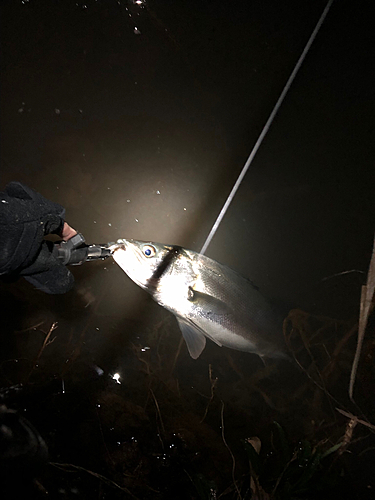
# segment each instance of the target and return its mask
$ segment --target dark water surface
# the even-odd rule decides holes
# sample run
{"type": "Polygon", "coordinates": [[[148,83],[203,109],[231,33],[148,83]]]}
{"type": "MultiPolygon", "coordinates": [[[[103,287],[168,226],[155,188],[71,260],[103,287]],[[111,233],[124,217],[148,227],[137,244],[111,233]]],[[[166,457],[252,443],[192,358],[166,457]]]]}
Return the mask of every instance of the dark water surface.
{"type": "MultiPolygon", "coordinates": [[[[132,282],[112,261],[89,263],[74,269],[76,289],[61,297],[46,296],[23,281],[1,287],[0,387],[4,404],[21,412],[42,435],[48,446],[50,464],[35,474],[37,482],[25,485],[28,497],[67,499],[168,498],[177,499],[250,498],[256,480],[250,481],[249,456],[243,441],[257,435],[262,443],[258,495],[251,498],[322,498],[350,494],[350,498],[374,498],[374,438],[370,428],[356,422],[350,437],[347,418],[334,410],[337,406],[365,419],[360,410],[348,402],[347,389],[355,346],[360,290],[366,275],[358,272],[323,280],[330,275],[354,269],[367,273],[374,231],[374,96],[374,39],[369,2],[335,2],[207,254],[255,281],[265,294],[306,312],[293,313],[286,332],[298,362],[262,361],[256,356],[208,345],[198,361],[190,359],[175,320],[132,282]],[[344,441],[341,448],[312,470],[313,448],[324,451],[344,441]],[[276,420],[285,431],[290,453],[278,442],[276,420]],[[44,345],[47,333],[56,321],[56,327],[44,345]],[[290,462],[297,467],[288,477],[290,462]],[[324,493],[317,492],[320,479],[324,493]]],[[[175,244],[199,250],[325,6],[323,1],[272,0],[220,1],[2,0],[1,5],[1,85],[0,190],[11,180],[19,180],[66,207],[67,220],[93,244],[127,238],[175,244]]],[[[369,421],[374,423],[373,328],[369,327],[358,376],[356,399],[369,421]]]]}

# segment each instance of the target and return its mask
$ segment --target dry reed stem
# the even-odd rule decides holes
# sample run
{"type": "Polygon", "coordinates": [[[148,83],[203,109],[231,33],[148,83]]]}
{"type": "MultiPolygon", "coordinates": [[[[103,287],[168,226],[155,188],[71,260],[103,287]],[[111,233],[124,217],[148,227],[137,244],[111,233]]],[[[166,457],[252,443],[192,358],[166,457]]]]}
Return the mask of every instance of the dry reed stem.
{"type": "Polygon", "coordinates": [[[54,341],[56,337],[54,337],[51,341],[49,340],[52,333],[57,327],[57,322],[53,322],[47,334],[46,335],[41,348],[39,351],[27,378],[28,382],[39,361],[43,353],[45,348],[54,341]]]}
{"type": "Polygon", "coordinates": [[[236,481],[235,478],[235,469],[236,463],[235,458],[232,452],[225,439],[224,428],[224,403],[225,402],[221,401],[222,406],[221,409],[221,421],[222,439],[224,444],[228,450],[231,456],[232,460],[232,479],[239,498],[241,500],[242,500],[242,497],[236,481]]]}
{"type": "Polygon", "coordinates": [[[42,321],[36,324],[31,326],[24,329],[15,331],[14,333],[17,334],[25,333],[31,330],[35,330],[40,326],[44,324],[44,321],[42,321]]]}
{"type": "Polygon", "coordinates": [[[213,379],[212,376],[212,366],[213,365],[209,364],[209,378],[211,386],[210,391],[211,393],[203,416],[199,423],[202,423],[205,419],[207,415],[209,407],[214,397],[214,390],[218,379],[217,377],[213,379]]]}
{"type": "Polygon", "coordinates": [[[59,463],[49,462],[50,465],[59,469],[67,472],[80,471],[85,472],[100,480],[106,484],[122,491],[126,493],[134,499],[137,500],[141,500],[133,494],[126,488],[119,485],[113,481],[100,474],[76,465],[64,463],[59,463]]]}
{"type": "Polygon", "coordinates": [[[348,389],[350,399],[354,402],[353,397],[353,393],[356,376],[361,352],[366,328],[369,316],[373,306],[373,302],[375,287],[375,237],[372,252],[372,256],[370,262],[366,285],[362,286],[361,295],[360,309],[358,333],[357,346],[350,376],[349,391],[348,389]]]}
{"type": "Polygon", "coordinates": [[[333,409],[331,400],[335,402],[336,404],[340,404],[328,390],[325,385],[325,381],[314,360],[314,358],[308,346],[305,342],[304,335],[301,335],[300,329],[294,327],[292,322],[292,330],[289,337],[292,335],[293,331],[297,331],[301,336],[302,340],[311,360],[311,364],[309,368],[313,367],[317,373],[320,380],[321,384],[317,382],[313,376],[309,373],[309,369],[306,369],[300,362],[291,348],[289,340],[287,333],[287,324],[288,320],[293,319],[288,316],[283,323],[283,332],[285,340],[290,351],[295,361],[300,368],[313,383],[328,397],[328,401],[333,413],[333,409]]]}
{"type": "MultiPolygon", "coordinates": [[[[160,408],[154,393],[150,386],[149,390],[153,398],[157,411],[161,426],[164,435],[165,437],[165,428],[163,422],[162,416],[161,415],[160,408]]],[[[164,445],[163,446],[164,448],[164,445]]]]}
{"type": "Polygon", "coordinates": [[[364,420],[360,419],[349,412],[343,410],[339,408],[336,408],[337,411],[343,415],[351,419],[354,419],[359,423],[375,431],[375,425],[372,424],[364,420]]]}

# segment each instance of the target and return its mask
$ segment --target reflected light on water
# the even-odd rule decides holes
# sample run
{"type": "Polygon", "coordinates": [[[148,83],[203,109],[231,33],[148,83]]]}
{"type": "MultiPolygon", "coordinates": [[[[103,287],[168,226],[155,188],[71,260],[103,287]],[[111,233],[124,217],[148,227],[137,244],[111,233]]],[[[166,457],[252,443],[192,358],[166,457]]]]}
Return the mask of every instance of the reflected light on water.
{"type": "Polygon", "coordinates": [[[116,374],[112,375],[113,380],[114,380],[119,384],[121,384],[120,379],[120,374],[118,373],[114,373],[116,374]]]}

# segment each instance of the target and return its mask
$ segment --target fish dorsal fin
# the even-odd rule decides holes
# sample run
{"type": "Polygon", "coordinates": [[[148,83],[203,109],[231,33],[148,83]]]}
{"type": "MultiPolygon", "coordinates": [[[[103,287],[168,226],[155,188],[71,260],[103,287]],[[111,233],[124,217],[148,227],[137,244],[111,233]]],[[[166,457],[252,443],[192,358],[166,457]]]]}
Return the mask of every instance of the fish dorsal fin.
{"type": "Polygon", "coordinates": [[[181,318],[177,317],[177,320],[184,339],[187,345],[188,350],[190,354],[193,359],[197,359],[200,355],[205,347],[206,343],[206,338],[202,331],[192,323],[185,320],[181,318]]]}

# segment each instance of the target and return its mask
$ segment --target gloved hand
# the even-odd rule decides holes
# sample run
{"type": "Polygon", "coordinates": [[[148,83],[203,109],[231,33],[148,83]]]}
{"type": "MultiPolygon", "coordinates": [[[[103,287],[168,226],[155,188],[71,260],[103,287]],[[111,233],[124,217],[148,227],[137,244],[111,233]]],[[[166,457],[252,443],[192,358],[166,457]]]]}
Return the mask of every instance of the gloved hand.
{"type": "Polygon", "coordinates": [[[48,200],[32,189],[18,182],[11,182],[6,186],[5,191],[0,193],[0,277],[6,281],[13,281],[22,275],[37,288],[49,294],[60,294],[68,291],[74,286],[74,278],[70,271],[51,254],[52,244],[43,238],[49,234],[58,234],[65,240],[75,235],[76,231],[65,222],[65,209],[60,205],[48,200]]]}

